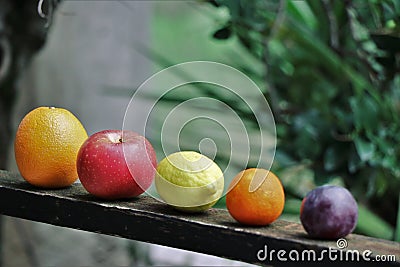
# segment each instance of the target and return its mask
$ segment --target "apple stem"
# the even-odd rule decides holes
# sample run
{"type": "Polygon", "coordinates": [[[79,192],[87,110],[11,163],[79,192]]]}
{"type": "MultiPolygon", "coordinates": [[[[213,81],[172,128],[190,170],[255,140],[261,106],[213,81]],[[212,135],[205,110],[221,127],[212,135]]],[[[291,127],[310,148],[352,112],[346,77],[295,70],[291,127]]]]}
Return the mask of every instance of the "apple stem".
{"type": "Polygon", "coordinates": [[[120,138],[119,141],[121,144],[123,142],[122,138],[120,138]]]}

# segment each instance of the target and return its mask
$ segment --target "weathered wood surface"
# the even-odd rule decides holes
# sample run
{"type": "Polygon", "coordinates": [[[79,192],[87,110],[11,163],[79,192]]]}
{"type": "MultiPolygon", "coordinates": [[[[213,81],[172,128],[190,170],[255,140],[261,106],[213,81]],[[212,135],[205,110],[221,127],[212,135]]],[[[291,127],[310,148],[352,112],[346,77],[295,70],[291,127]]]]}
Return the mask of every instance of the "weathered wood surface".
{"type": "MultiPolygon", "coordinates": [[[[274,264],[279,265],[287,263],[293,265],[289,253],[295,249],[300,255],[305,250],[314,250],[317,256],[316,261],[308,261],[305,253],[305,264],[310,265],[317,263],[322,251],[326,251],[323,259],[324,265],[356,265],[365,266],[366,262],[362,259],[362,253],[369,249],[372,253],[369,263],[377,263],[375,255],[396,255],[396,261],[384,265],[400,266],[400,243],[371,238],[355,234],[347,236],[348,248],[339,251],[335,241],[314,240],[307,237],[300,224],[279,220],[266,227],[244,227],[235,222],[229,215],[226,210],[213,209],[201,214],[183,214],[148,196],[144,196],[128,201],[105,201],[94,198],[87,193],[80,184],[75,184],[69,188],[57,190],[44,190],[35,188],[23,181],[20,176],[4,171],[0,171],[0,214],[66,227],[153,243],[262,265],[274,264]],[[360,262],[351,261],[351,254],[346,262],[345,252],[349,250],[358,250],[360,254],[360,262]],[[260,261],[257,256],[258,251],[265,249],[265,245],[269,254],[267,259],[260,261]],[[282,248],[286,253],[282,257],[287,259],[286,263],[279,260],[276,252],[282,248]],[[328,256],[329,249],[335,249],[331,255],[337,255],[337,259],[333,260],[328,256]],[[272,255],[272,262],[269,262],[272,250],[276,250],[272,255]],[[340,262],[340,252],[343,258],[340,262]]],[[[261,259],[266,256],[264,252],[260,253],[261,259]]],[[[297,253],[290,254],[295,258],[297,253]]]]}

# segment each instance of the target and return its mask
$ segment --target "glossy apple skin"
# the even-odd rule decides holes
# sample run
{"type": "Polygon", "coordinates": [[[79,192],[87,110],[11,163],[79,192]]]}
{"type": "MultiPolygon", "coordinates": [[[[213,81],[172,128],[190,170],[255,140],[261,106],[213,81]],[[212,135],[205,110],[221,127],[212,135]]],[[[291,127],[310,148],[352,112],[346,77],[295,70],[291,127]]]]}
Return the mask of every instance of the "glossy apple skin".
{"type": "Polygon", "coordinates": [[[157,164],[156,155],[152,146],[146,138],[133,131],[109,130],[104,130],[91,135],[83,144],[78,152],[77,161],[77,169],[79,178],[84,188],[91,194],[100,198],[107,199],[118,199],[137,197],[150,187],[154,179],[157,164]]]}
{"type": "Polygon", "coordinates": [[[311,237],[321,239],[337,239],[345,236],[351,233],[356,227],[358,216],[358,206],[352,194],[344,187],[327,185],[316,188],[307,194],[302,203],[300,214],[301,223],[306,231],[311,237]]]}

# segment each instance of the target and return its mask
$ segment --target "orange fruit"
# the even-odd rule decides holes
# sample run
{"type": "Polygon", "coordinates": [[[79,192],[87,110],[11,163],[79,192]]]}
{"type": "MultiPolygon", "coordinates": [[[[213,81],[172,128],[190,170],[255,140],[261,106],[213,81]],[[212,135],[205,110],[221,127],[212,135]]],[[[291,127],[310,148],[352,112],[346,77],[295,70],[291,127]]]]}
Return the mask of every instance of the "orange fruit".
{"type": "Polygon", "coordinates": [[[26,181],[35,186],[46,188],[59,188],[69,186],[78,179],[76,166],[76,162],[78,151],[83,143],[88,137],[86,131],[80,122],[72,113],[65,109],[50,107],[38,107],[27,114],[22,120],[17,130],[14,144],[15,156],[16,162],[21,175],[26,181]]]}
{"type": "Polygon", "coordinates": [[[240,172],[235,177],[230,184],[228,192],[226,196],[226,205],[229,212],[234,219],[240,223],[246,225],[262,226],[270,224],[280,216],[284,207],[285,197],[283,187],[279,179],[271,172],[264,169],[252,168],[240,172]]]}

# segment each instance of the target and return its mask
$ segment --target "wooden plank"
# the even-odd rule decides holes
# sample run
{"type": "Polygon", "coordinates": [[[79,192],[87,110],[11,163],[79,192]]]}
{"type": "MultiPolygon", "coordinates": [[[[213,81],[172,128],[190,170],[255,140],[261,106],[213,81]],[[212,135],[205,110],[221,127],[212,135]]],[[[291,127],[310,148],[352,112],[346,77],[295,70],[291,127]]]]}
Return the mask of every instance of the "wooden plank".
{"type": "Polygon", "coordinates": [[[293,264],[296,258],[308,266],[323,262],[329,265],[359,265],[364,266],[368,263],[377,263],[379,255],[395,255],[395,262],[385,263],[395,266],[400,266],[400,243],[392,242],[353,234],[345,238],[349,246],[342,250],[338,249],[335,241],[314,240],[307,237],[300,224],[279,220],[266,227],[244,227],[235,222],[225,209],[213,209],[201,214],[187,214],[181,213],[150,197],[144,196],[128,201],[107,201],[99,200],[88,194],[80,184],[75,184],[69,188],[57,190],[45,190],[36,188],[23,181],[20,176],[6,171],[0,171],[0,214],[66,227],[158,244],[261,265],[275,264],[273,265],[293,264]],[[367,255],[371,262],[365,262],[361,254],[367,250],[371,251],[372,255],[367,255]],[[356,249],[359,253],[359,262],[353,253],[356,249]],[[286,251],[281,253],[278,258],[278,250],[286,251]]]}

